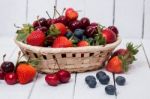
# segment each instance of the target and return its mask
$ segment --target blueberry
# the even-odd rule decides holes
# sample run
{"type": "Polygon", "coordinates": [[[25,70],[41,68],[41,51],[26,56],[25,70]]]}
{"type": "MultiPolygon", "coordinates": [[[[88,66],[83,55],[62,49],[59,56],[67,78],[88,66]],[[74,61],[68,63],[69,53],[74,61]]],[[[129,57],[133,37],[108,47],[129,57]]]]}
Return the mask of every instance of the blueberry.
{"type": "Polygon", "coordinates": [[[103,75],[98,78],[98,79],[101,84],[105,85],[109,83],[110,79],[108,75],[103,75]]]}
{"type": "Polygon", "coordinates": [[[94,76],[90,75],[85,78],[85,82],[87,83],[90,88],[95,88],[97,83],[96,80],[96,78],[94,76]]]}
{"type": "Polygon", "coordinates": [[[100,71],[96,73],[96,75],[97,79],[102,78],[100,77],[106,75],[106,73],[102,71],[100,71]]]}
{"type": "Polygon", "coordinates": [[[125,85],[125,83],[126,81],[124,77],[120,76],[119,75],[116,79],[116,83],[121,86],[125,85]]]}
{"type": "Polygon", "coordinates": [[[92,80],[96,80],[96,78],[94,76],[90,75],[85,78],[86,83],[87,83],[92,80]]]}
{"type": "Polygon", "coordinates": [[[74,32],[74,34],[77,38],[82,39],[83,35],[85,30],[81,29],[76,29],[74,32]]]}
{"type": "Polygon", "coordinates": [[[105,88],[105,92],[110,95],[114,95],[116,90],[114,86],[112,85],[107,85],[105,88]]]}
{"type": "Polygon", "coordinates": [[[70,31],[68,31],[65,36],[68,38],[69,38],[74,34],[70,31]]]}
{"type": "Polygon", "coordinates": [[[89,82],[87,83],[90,88],[95,88],[97,83],[96,80],[89,80],[91,81],[87,81],[89,82]]]}

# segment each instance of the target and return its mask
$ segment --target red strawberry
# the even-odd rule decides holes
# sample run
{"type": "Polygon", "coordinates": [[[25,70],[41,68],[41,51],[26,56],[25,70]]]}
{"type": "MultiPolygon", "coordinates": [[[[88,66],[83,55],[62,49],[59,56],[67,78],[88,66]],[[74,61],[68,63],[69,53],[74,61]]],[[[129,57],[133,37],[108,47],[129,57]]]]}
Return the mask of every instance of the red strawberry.
{"type": "Polygon", "coordinates": [[[103,30],[102,29],[102,34],[105,39],[107,44],[115,42],[117,39],[117,38],[114,32],[111,30],[107,28],[103,30]]]}
{"type": "Polygon", "coordinates": [[[108,63],[106,67],[106,70],[110,71],[108,72],[117,73],[122,73],[124,71],[123,68],[123,63],[121,59],[117,56],[116,56],[112,58],[111,58],[108,63]]]}
{"type": "Polygon", "coordinates": [[[67,29],[63,23],[55,23],[54,25],[56,29],[60,31],[60,34],[58,35],[62,36],[66,34],[67,33],[67,29]]]}
{"type": "Polygon", "coordinates": [[[76,45],[79,47],[89,46],[89,43],[87,41],[83,40],[81,41],[76,45]]]}
{"type": "Polygon", "coordinates": [[[53,45],[52,47],[55,48],[61,48],[72,47],[73,46],[71,41],[69,40],[64,36],[60,36],[58,37],[54,40],[53,45]]]}
{"type": "Polygon", "coordinates": [[[67,9],[65,14],[67,19],[70,20],[76,20],[78,18],[78,14],[74,9],[70,8],[67,9]]]}
{"type": "Polygon", "coordinates": [[[27,44],[35,46],[43,46],[44,44],[45,38],[46,38],[44,33],[42,31],[38,30],[31,32],[27,37],[27,39],[26,37],[27,44]]]}
{"type": "Polygon", "coordinates": [[[26,63],[20,63],[17,67],[16,72],[18,76],[19,83],[22,84],[26,84],[33,80],[34,76],[35,78],[36,73],[36,69],[34,68],[30,65],[26,63]]]}
{"type": "Polygon", "coordinates": [[[136,59],[135,56],[138,52],[138,48],[141,46],[133,46],[133,45],[132,43],[128,43],[127,45],[127,49],[120,49],[115,52],[112,56],[108,62],[107,67],[106,65],[106,70],[107,70],[114,73],[120,73],[128,71],[129,65],[133,63],[133,61],[137,60],[136,59]]]}

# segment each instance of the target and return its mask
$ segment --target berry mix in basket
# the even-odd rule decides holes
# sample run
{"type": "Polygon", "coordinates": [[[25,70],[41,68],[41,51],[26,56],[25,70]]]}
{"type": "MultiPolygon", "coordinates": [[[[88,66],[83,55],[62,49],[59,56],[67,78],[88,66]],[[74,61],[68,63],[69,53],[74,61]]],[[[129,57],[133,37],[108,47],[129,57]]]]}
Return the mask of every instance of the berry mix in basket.
{"type": "MultiPolygon", "coordinates": [[[[115,74],[125,73],[130,67],[129,65],[133,63],[136,59],[135,56],[138,52],[138,48],[141,46],[135,46],[131,43],[127,43],[126,49],[118,49],[113,53],[112,51],[119,45],[121,41],[118,30],[115,26],[111,26],[107,27],[101,25],[96,22],[90,22],[90,19],[87,17],[83,17],[80,19],[78,19],[78,12],[72,8],[64,9],[65,15],[61,14],[57,10],[54,6],[54,16],[55,17],[51,18],[47,11],[48,19],[36,17],[38,18],[31,24],[23,24],[23,28],[15,26],[18,28],[17,33],[16,41],[20,42],[22,43],[17,43],[23,52],[23,56],[28,56],[28,61],[20,61],[22,57],[19,51],[18,58],[16,64],[10,61],[5,61],[4,59],[6,55],[3,56],[3,61],[1,65],[0,72],[0,80],[5,80],[8,85],[13,85],[19,82],[21,84],[26,84],[30,82],[35,78],[36,74],[40,69],[37,65],[36,61],[31,60],[31,58],[37,60],[41,59],[41,63],[46,61],[45,67],[43,68],[45,73],[49,73],[45,77],[45,81],[48,85],[52,86],[56,86],[60,84],[68,83],[71,78],[71,72],[83,72],[91,70],[97,70],[103,66],[106,70],[112,73],[113,77],[114,85],[110,84],[110,77],[104,71],[100,71],[96,73],[96,77],[92,75],[85,76],[85,81],[87,85],[91,88],[95,88],[97,85],[97,80],[103,85],[107,85],[105,88],[105,92],[110,95],[117,95],[117,91],[116,84],[121,86],[125,85],[126,81],[125,77],[119,76],[115,78],[115,74]],[[47,57],[44,53],[38,52],[38,48],[45,48],[50,49],[47,54],[53,55],[47,57]],[[73,50],[71,49],[64,49],[68,47],[84,47],[84,49],[73,50]],[[62,53],[61,51],[55,52],[51,48],[64,48],[62,53]],[[88,49],[84,46],[90,46],[93,48],[88,49]],[[60,16],[56,18],[55,16],[56,12],[60,16]],[[68,51],[73,52],[67,55],[68,51]],[[27,49],[30,51],[23,51],[27,49]],[[77,63],[73,61],[78,60],[77,63]],[[105,46],[99,46],[103,44],[105,46]],[[59,55],[64,57],[58,57],[59,55]],[[30,57],[34,55],[36,57],[30,57]],[[64,64],[60,63],[63,61],[64,64]],[[47,58],[50,57],[50,59],[47,58]],[[77,53],[77,58],[76,56],[77,53]]],[[[43,64],[41,67],[45,66],[43,64]]]]}
{"type": "MultiPolygon", "coordinates": [[[[89,46],[93,46],[109,44],[115,42],[117,39],[118,35],[118,31],[116,27],[114,26],[105,27],[95,22],[90,22],[90,20],[88,17],[84,17],[80,19],[78,19],[78,12],[73,9],[74,8],[69,8],[65,10],[63,12],[65,11],[65,15],[60,15],[56,8],[53,9],[55,9],[55,13],[58,13],[59,17],[55,18],[51,18],[51,16],[49,19],[43,18],[39,18],[39,17],[31,24],[24,24],[23,27],[18,30],[17,33],[18,34],[16,39],[29,45],[36,46],[48,47],[57,48],[77,47],[89,46]]],[[[49,16],[48,12],[47,13],[49,16]]]]}

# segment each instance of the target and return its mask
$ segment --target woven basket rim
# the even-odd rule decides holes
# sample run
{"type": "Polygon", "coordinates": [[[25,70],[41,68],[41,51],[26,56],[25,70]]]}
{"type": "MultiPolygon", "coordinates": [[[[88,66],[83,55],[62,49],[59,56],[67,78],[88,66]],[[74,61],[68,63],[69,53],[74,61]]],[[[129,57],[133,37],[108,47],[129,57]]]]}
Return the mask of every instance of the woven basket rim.
{"type": "Polygon", "coordinates": [[[46,53],[44,54],[49,53],[60,53],[75,52],[90,52],[102,50],[102,51],[104,50],[108,50],[112,48],[114,48],[120,44],[121,42],[121,38],[118,36],[116,41],[110,44],[106,44],[105,46],[103,45],[97,46],[93,46],[79,47],[74,47],[62,48],[58,48],[44,47],[34,46],[26,44],[20,41],[17,41],[16,38],[16,36],[14,40],[17,45],[21,48],[25,50],[30,50],[36,53],[44,53],[42,54],[46,53]]]}

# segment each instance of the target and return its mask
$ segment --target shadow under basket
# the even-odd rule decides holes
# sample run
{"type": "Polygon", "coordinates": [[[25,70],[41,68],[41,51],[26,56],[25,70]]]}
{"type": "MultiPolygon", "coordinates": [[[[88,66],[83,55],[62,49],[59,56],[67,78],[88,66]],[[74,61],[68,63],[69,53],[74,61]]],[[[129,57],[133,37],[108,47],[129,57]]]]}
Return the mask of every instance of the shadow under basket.
{"type": "Polygon", "coordinates": [[[95,46],[79,47],[61,48],[54,48],[44,47],[32,46],[16,40],[15,38],[15,41],[17,45],[18,45],[25,56],[27,58],[31,57],[30,58],[30,60],[36,61],[38,64],[39,65],[35,66],[39,72],[46,73],[50,73],[56,71],[57,71],[60,69],[64,69],[69,71],[70,72],[83,72],[95,70],[99,69],[104,66],[104,64],[108,59],[110,56],[112,52],[121,42],[121,38],[119,37],[118,37],[116,42],[109,44],[104,45],[106,46],[95,46]]]}

